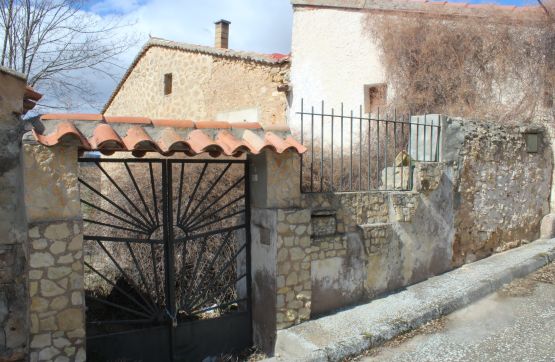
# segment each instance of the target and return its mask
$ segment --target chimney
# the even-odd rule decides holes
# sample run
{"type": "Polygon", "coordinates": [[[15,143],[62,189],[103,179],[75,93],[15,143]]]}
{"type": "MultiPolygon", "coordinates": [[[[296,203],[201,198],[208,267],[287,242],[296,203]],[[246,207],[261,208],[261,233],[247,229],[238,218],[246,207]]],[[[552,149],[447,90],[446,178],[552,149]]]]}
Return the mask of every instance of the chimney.
{"type": "Polygon", "coordinates": [[[229,35],[229,28],[230,22],[224,19],[220,20],[215,23],[216,27],[215,36],[215,47],[218,48],[222,48],[227,49],[228,47],[229,35]]]}

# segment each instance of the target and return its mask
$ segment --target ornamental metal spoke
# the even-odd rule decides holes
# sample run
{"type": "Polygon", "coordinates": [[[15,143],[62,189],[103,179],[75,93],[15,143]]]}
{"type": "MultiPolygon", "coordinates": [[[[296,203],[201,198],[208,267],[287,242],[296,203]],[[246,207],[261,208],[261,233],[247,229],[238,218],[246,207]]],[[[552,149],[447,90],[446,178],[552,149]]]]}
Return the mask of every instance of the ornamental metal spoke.
{"type": "Polygon", "coordinates": [[[152,225],[156,225],[155,221],[149,207],[148,207],[140,189],[138,186],[134,176],[128,164],[128,162],[124,162],[125,167],[132,182],[136,191],[139,196],[144,208],[146,211],[148,215],[152,225]]]}
{"type": "Polygon", "coordinates": [[[145,235],[149,235],[149,233],[148,232],[132,229],[127,228],[112,224],[105,223],[90,219],[88,219],[84,218],[83,221],[86,222],[102,226],[106,226],[115,229],[137,233],[143,234],[145,235]]]}
{"type": "Polygon", "coordinates": [[[78,178],[78,181],[85,186],[95,194],[97,195],[123,213],[132,219],[140,225],[141,225],[142,229],[147,230],[148,226],[142,223],[142,221],[137,218],[121,207],[104,195],[98,191],[88,183],[83,180],[80,178],[78,178]]]}
{"type": "MultiPolygon", "coordinates": [[[[206,200],[208,200],[208,197],[222,178],[227,172],[230,168],[232,164],[228,164],[212,184],[210,188],[207,191],[200,199],[200,200],[195,207],[191,212],[191,216],[193,216],[201,204],[206,200]]],[[[185,219],[183,224],[187,225],[188,223],[189,225],[189,220],[185,219]]]]}
{"type": "MultiPolygon", "coordinates": [[[[212,299],[218,296],[217,292],[222,293],[231,287],[237,284],[239,281],[248,275],[244,273],[238,277],[225,285],[223,288],[216,289],[212,288],[207,290],[212,292],[200,302],[191,308],[191,311],[195,311],[195,309],[207,303],[212,299]]],[[[200,311],[195,312],[191,312],[191,315],[194,315],[205,312],[207,310],[224,306],[223,304],[219,304],[213,307],[201,309],[200,311]]],[[[233,302],[229,303],[232,304],[233,302]]]]}
{"type": "Polygon", "coordinates": [[[184,172],[184,168],[185,164],[183,163],[181,163],[180,177],[179,186],[178,196],[177,207],[177,211],[178,219],[181,214],[181,209],[183,190],[184,172]]]}
{"type": "MultiPolygon", "coordinates": [[[[218,259],[225,246],[227,246],[233,231],[229,231],[222,241],[215,254],[211,260],[208,265],[204,270],[211,270],[215,263],[218,259]]],[[[197,290],[199,286],[205,284],[208,273],[204,273],[198,280],[200,280],[196,283],[194,283],[195,279],[193,278],[192,280],[194,284],[190,290],[197,290]]],[[[189,296],[185,296],[187,305],[184,304],[183,303],[182,308],[188,310],[187,306],[191,302],[189,296]]]]}
{"type": "Polygon", "coordinates": [[[151,320],[153,319],[136,319],[134,320],[117,320],[97,321],[92,321],[88,322],[88,324],[95,325],[111,325],[132,324],[145,324],[153,321],[151,320]]]}
{"type": "MultiPolygon", "coordinates": [[[[101,273],[93,267],[88,263],[84,261],[84,265],[86,266],[98,275],[115,289],[125,296],[131,301],[146,312],[151,313],[152,311],[150,310],[145,306],[139,302],[120,287],[118,286],[101,273]]],[[[148,317],[148,314],[144,316],[148,317]]]]}
{"type": "Polygon", "coordinates": [[[245,209],[241,209],[231,214],[226,215],[220,218],[203,224],[195,227],[190,228],[189,231],[192,232],[206,227],[207,226],[215,224],[219,222],[233,217],[234,216],[241,214],[245,212],[245,209]]]}
{"type": "MultiPolygon", "coordinates": [[[[134,263],[139,274],[142,283],[146,291],[149,291],[150,289],[149,285],[147,284],[146,279],[140,264],[137,259],[136,255],[133,251],[129,242],[125,243],[134,263]]],[[[151,298],[150,294],[148,298],[151,298]]]]}
{"type": "MultiPolygon", "coordinates": [[[[151,311],[154,312],[156,311],[153,301],[149,297],[150,301],[144,296],[144,293],[141,293],[140,289],[133,279],[128,276],[117,261],[114,258],[101,241],[97,239],[97,244],[99,245],[109,258],[124,277],[133,287],[137,292],[140,296],[143,301],[149,306],[151,311]]],[[[135,266],[138,268],[138,265],[135,266]]]]}
{"type": "MultiPolygon", "coordinates": [[[[208,220],[215,216],[222,211],[226,210],[227,208],[241,200],[245,199],[245,195],[240,195],[220,208],[208,215],[203,218],[206,220],[208,220]]],[[[193,228],[201,223],[200,222],[199,220],[198,222],[190,225],[189,228],[193,228]]]]}
{"type": "Polygon", "coordinates": [[[117,219],[123,222],[142,230],[147,233],[149,233],[149,230],[144,228],[140,225],[134,223],[115,214],[106,210],[87,201],[83,200],[81,200],[82,203],[90,207],[108,215],[117,219]]]}
{"type": "Polygon", "coordinates": [[[241,182],[245,180],[245,176],[243,176],[234,183],[215,200],[209,205],[205,208],[204,207],[203,211],[196,215],[196,217],[190,220],[188,224],[184,227],[189,227],[189,225],[199,219],[203,214],[209,210],[230,192],[238,186],[241,182]]]}
{"type": "Polygon", "coordinates": [[[179,222],[177,223],[180,225],[184,225],[183,221],[187,218],[188,211],[193,201],[200,184],[206,171],[208,164],[209,163],[205,163],[203,168],[198,178],[193,191],[189,198],[186,208],[182,216],[178,215],[179,222]]]}
{"type": "MultiPolygon", "coordinates": [[[[192,286],[192,284],[197,276],[197,274],[200,264],[202,258],[203,258],[207,245],[208,241],[207,237],[205,237],[202,242],[201,250],[198,254],[195,264],[195,266],[191,275],[189,282],[184,281],[187,283],[186,290],[191,290],[192,286]]],[[[183,245],[186,246],[186,244],[183,245]]]]}
{"type": "Polygon", "coordinates": [[[158,297],[158,300],[162,300],[162,292],[160,291],[161,285],[159,278],[155,252],[154,250],[154,246],[151,242],[150,244],[150,248],[152,261],[152,270],[154,278],[155,286],[155,290],[158,297]]]}
{"type": "Polygon", "coordinates": [[[153,229],[156,225],[150,223],[140,210],[121,188],[98,162],[97,161],[96,165],[112,184],[120,193],[125,199],[137,212],[146,223],[153,229]]]}
{"type": "MultiPolygon", "coordinates": [[[[197,293],[198,295],[193,301],[190,305],[196,306],[199,301],[204,293],[210,290],[223,274],[236,260],[239,254],[246,248],[246,243],[241,247],[236,252],[224,265],[216,274],[216,276],[212,278],[212,280],[207,283],[204,288],[203,288],[197,293]]],[[[225,289],[217,288],[221,291],[225,291],[225,289]]]]}
{"type": "Polygon", "coordinates": [[[153,163],[149,163],[150,184],[151,185],[153,201],[153,206],[155,211],[156,223],[157,225],[161,225],[160,224],[157,199],[156,194],[153,169],[152,164],[153,163]]]}

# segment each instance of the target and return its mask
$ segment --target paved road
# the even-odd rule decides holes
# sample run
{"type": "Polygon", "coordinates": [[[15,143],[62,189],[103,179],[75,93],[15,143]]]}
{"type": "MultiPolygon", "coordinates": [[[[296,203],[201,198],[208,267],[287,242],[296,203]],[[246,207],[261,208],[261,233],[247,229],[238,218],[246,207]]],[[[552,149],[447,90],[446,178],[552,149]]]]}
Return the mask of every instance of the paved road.
{"type": "Polygon", "coordinates": [[[370,352],[367,357],[362,357],[357,361],[446,361],[501,361],[505,362],[516,361],[555,361],[555,263],[524,279],[517,280],[500,291],[478,302],[448,316],[437,322],[414,332],[413,338],[402,337],[370,352]]]}

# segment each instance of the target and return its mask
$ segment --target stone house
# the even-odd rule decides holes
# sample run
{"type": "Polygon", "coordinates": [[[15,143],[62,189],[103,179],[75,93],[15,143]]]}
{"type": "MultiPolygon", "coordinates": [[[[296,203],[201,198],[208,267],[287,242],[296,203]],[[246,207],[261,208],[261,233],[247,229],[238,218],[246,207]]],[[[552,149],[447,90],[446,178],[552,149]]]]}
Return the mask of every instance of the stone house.
{"type": "Polygon", "coordinates": [[[135,116],[157,118],[208,120],[239,122],[258,122],[265,126],[284,124],[287,107],[286,86],[288,80],[289,56],[281,54],[262,54],[228,49],[229,22],[222,20],[216,23],[216,40],[215,47],[202,46],[175,42],[152,37],[143,47],[125,74],[106,104],[102,113],[107,116],[135,116]]]}

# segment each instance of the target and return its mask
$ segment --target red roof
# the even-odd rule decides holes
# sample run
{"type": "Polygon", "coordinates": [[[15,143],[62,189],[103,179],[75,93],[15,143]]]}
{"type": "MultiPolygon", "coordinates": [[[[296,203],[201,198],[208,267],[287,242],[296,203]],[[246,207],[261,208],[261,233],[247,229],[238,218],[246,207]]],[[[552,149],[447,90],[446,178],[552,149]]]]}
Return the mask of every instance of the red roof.
{"type": "Polygon", "coordinates": [[[183,152],[190,156],[207,152],[215,158],[221,154],[238,157],[245,153],[258,154],[266,149],[280,154],[288,150],[303,154],[307,149],[291,136],[287,127],[278,126],[262,128],[259,123],[233,123],[217,121],[198,121],[167,119],[152,119],[144,117],[113,117],[94,114],[50,114],[40,117],[45,130],[32,129],[33,134],[38,142],[46,146],[52,146],[60,144],[77,144],[81,151],[99,151],[105,154],[112,154],[117,151],[131,151],[137,156],[142,156],[147,152],[157,152],[164,155],[170,155],[176,152],[183,152]]]}

